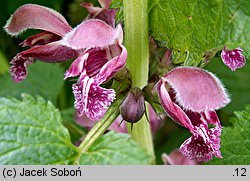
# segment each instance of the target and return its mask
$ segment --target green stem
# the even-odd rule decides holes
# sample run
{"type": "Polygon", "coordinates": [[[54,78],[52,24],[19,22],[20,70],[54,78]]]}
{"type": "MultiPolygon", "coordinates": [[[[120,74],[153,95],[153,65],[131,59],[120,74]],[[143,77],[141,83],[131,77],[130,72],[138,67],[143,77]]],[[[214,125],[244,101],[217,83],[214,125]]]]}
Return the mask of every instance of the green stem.
{"type": "Polygon", "coordinates": [[[88,133],[83,141],[78,148],[79,149],[79,153],[75,160],[74,164],[79,164],[79,160],[82,154],[87,151],[87,150],[97,139],[103,135],[103,134],[120,114],[119,108],[124,98],[124,96],[122,96],[116,100],[107,111],[105,114],[95,125],[88,133]]]}
{"type": "MultiPolygon", "coordinates": [[[[149,49],[148,26],[148,4],[147,0],[124,0],[124,12],[125,34],[125,43],[128,53],[127,66],[131,74],[132,80],[132,86],[142,88],[148,83],[148,76],[149,54],[149,49]]],[[[152,165],[155,159],[153,146],[152,137],[150,126],[146,119],[145,115],[138,123],[134,124],[133,130],[131,133],[132,137],[140,146],[146,150],[148,154],[152,156],[152,165]]]]}

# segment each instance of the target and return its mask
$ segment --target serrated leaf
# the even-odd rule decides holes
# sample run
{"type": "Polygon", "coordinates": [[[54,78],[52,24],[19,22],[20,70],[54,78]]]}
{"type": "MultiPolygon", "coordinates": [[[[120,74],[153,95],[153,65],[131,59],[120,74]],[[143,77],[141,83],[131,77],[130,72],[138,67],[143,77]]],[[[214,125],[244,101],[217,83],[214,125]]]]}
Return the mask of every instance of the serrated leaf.
{"type": "Polygon", "coordinates": [[[86,133],[87,132],[85,128],[76,123],[75,117],[76,111],[74,108],[68,108],[70,109],[62,110],[61,112],[64,126],[68,129],[69,132],[71,137],[71,141],[74,143],[76,143],[76,141],[79,141],[86,133]]]}
{"type": "Polygon", "coordinates": [[[235,0],[224,0],[224,7],[228,7],[223,9],[224,11],[223,10],[222,22],[223,22],[221,30],[222,30],[221,35],[221,42],[227,45],[228,45],[229,48],[233,49],[239,46],[244,50],[247,56],[250,55],[250,39],[249,35],[250,25],[250,1],[246,0],[241,1],[235,0]]]}
{"type": "Polygon", "coordinates": [[[238,69],[234,72],[231,71],[228,67],[224,65],[220,57],[217,57],[211,61],[205,68],[210,71],[216,74],[221,80],[225,86],[229,93],[231,98],[231,102],[225,107],[222,109],[218,111],[221,120],[226,121],[231,117],[233,116],[233,112],[235,111],[239,111],[245,108],[246,105],[250,105],[250,98],[249,94],[250,90],[250,83],[249,85],[250,79],[249,73],[250,71],[250,64],[248,61],[246,64],[243,68],[238,69]]]}
{"type": "Polygon", "coordinates": [[[248,51],[250,39],[248,35],[250,20],[249,11],[249,5],[250,2],[233,0],[213,0],[209,1],[195,0],[181,1],[183,0],[149,0],[149,28],[153,37],[164,45],[173,50],[173,63],[182,63],[185,65],[191,65],[198,66],[204,59],[209,57],[204,57],[205,53],[209,52],[213,55],[218,51],[222,49],[224,45],[229,45],[230,48],[237,48],[234,46],[241,46],[248,51]]]}
{"type": "Polygon", "coordinates": [[[56,99],[60,92],[64,82],[63,77],[64,73],[62,67],[61,69],[59,64],[50,64],[38,61],[33,64],[30,65],[28,69],[29,71],[27,78],[23,81],[19,83],[16,83],[13,81],[8,73],[0,77],[0,96],[12,96],[21,98],[20,97],[21,93],[26,93],[35,96],[35,95],[39,95],[49,100],[53,101],[54,104],[56,100],[56,99]]]}
{"type": "Polygon", "coordinates": [[[241,111],[235,112],[235,117],[230,120],[233,125],[234,126],[228,127],[224,127],[222,132],[221,141],[221,151],[223,158],[221,159],[214,159],[207,163],[207,164],[211,164],[244,165],[249,165],[250,163],[250,106],[247,106],[245,110],[241,111]]]}
{"type": "Polygon", "coordinates": [[[79,162],[79,164],[86,165],[92,164],[101,165],[131,165],[137,164],[135,165],[144,164],[149,164],[150,160],[151,160],[150,156],[147,155],[144,150],[137,145],[128,134],[126,134],[116,133],[112,131],[97,140],[86,152],[81,155],[79,162]]]}
{"type": "Polygon", "coordinates": [[[12,97],[8,98],[0,98],[0,148],[0,164],[68,164],[72,163],[74,158],[77,153],[77,149],[71,144],[70,137],[67,129],[63,127],[61,117],[59,111],[54,107],[52,103],[46,101],[40,97],[34,98],[29,95],[23,94],[21,100],[12,97]]]}

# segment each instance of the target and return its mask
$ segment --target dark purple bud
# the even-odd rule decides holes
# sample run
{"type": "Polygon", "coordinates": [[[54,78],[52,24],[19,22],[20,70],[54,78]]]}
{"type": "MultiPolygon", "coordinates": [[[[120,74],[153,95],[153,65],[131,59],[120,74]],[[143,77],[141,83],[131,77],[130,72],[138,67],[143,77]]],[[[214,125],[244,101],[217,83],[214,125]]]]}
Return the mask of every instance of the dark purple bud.
{"type": "Polygon", "coordinates": [[[120,108],[122,117],[123,119],[124,120],[131,123],[135,123],[139,121],[143,116],[145,112],[145,109],[144,98],[142,90],[136,87],[132,88],[123,102],[120,108]]]}

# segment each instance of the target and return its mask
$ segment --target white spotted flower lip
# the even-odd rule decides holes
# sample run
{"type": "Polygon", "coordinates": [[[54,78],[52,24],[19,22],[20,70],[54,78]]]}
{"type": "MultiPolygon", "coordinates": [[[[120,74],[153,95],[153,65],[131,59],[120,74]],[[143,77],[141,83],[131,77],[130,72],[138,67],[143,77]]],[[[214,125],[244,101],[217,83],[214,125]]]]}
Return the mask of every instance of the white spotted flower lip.
{"type": "Polygon", "coordinates": [[[71,77],[80,76],[77,83],[73,85],[73,92],[75,96],[75,107],[78,111],[80,115],[84,113],[88,116],[87,117],[93,120],[97,120],[101,118],[115,98],[115,91],[112,89],[106,89],[101,87],[100,85],[108,81],[125,65],[127,56],[127,52],[124,46],[120,44],[116,44],[101,48],[91,48],[84,51],[82,55],[75,60],[69,69],[65,74],[65,78],[71,77]]]}
{"type": "Polygon", "coordinates": [[[240,68],[244,67],[244,66],[246,62],[245,56],[243,54],[243,50],[239,47],[233,50],[227,50],[227,46],[225,46],[222,51],[221,54],[222,61],[223,61],[225,65],[229,67],[232,71],[234,71],[238,68],[240,68]]]}
{"type": "Polygon", "coordinates": [[[31,36],[19,45],[28,46],[31,48],[19,53],[12,59],[10,71],[13,79],[17,82],[19,82],[26,78],[28,72],[27,68],[29,64],[33,63],[34,59],[38,59],[47,62],[53,63],[65,61],[77,57],[69,69],[65,74],[65,78],[79,76],[78,82],[72,86],[75,99],[75,109],[81,114],[85,113],[87,117],[93,120],[98,120],[103,116],[107,109],[115,98],[115,91],[112,89],[107,89],[99,86],[109,80],[125,65],[127,56],[126,48],[122,45],[123,37],[123,31],[121,25],[115,26],[115,11],[107,9],[112,0],[99,0],[102,8],[95,8],[90,5],[88,10],[96,10],[95,14],[91,18],[83,22],[73,29],[68,24],[64,17],[55,11],[45,7],[33,4],[24,5],[17,9],[4,27],[7,33],[14,36],[19,34],[27,29],[38,29],[44,32],[31,36]]]}
{"type": "Polygon", "coordinates": [[[211,160],[213,155],[221,159],[220,146],[220,136],[222,127],[215,111],[223,107],[230,102],[230,100],[224,88],[219,80],[212,74],[200,68],[188,67],[180,67],[174,69],[168,73],[157,83],[156,88],[162,105],[167,114],[177,123],[187,128],[193,135],[181,145],[180,150],[183,155],[198,161],[199,162],[211,160]],[[209,128],[207,124],[212,124],[214,128],[209,128]]]}
{"type": "MultiPolygon", "coordinates": [[[[78,82],[72,86],[75,99],[75,108],[81,116],[84,112],[88,118],[92,120],[99,120],[104,114],[115,98],[115,91],[112,89],[107,89],[99,86],[109,80],[126,64],[127,54],[126,48],[122,45],[123,37],[123,31],[120,24],[116,28],[102,20],[97,17],[83,22],[63,37],[62,43],[64,46],[77,50],[84,50],[82,54],[75,60],[65,74],[65,78],[79,76],[78,82]],[[87,36],[82,36],[87,34],[87,36]]],[[[105,7],[109,6],[109,1],[100,1],[105,4],[105,7]]],[[[114,16],[111,16],[112,20],[114,22],[114,16]]]]}

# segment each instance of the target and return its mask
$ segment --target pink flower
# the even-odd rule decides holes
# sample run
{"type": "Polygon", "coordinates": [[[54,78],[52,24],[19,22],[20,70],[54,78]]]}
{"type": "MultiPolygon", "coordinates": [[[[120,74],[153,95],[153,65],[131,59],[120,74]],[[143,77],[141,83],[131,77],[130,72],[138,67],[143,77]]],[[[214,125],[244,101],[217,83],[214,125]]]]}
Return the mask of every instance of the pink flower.
{"type": "Polygon", "coordinates": [[[156,88],[162,105],[167,114],[177,123],[187,128],[193,135],[181,145],[180,150],[184,156],[186,156],[190,159],[194,159],[199,162],[211,160],[213,155],[221,159],[220,146],[220,136],[222,127],[215,111],[216,110],[224,106],[230,102],[230,100],[220,81],[212,74],[199,68],[189,67],[180,67],[174,69],[168,73],[157,83],[156,88]],[[208,127],[209,124],[213,124],[213,128],[208,127]]]}
{"type": "Polygon", "coordinates": [[[238,68],[240,68],[244,66],[246,62],[245,57],[243,54],[243,50],[239,47],[233,50],[227,50],[227,46],[225,46],[221,53],[221,57],[225,65],[226,65],[233,71],[234,71],[238,68]]]}
{"type": "MultiPolygon", "coordinates": [[[[17,82],[22,81],[27,75],[27,66],[35,60],[33,59],[39,59],[46,62],[61,62],[75,57],[79,57],[73,63],[65,75],[65,78],[79,76],[78,82],[73,85],[73,91],[75,98],[75,107],[81,115],[84,111],[90,119],[97,120],[102,117],[111,103],[115,98],[115,91],[111,89],[107,89],[99,86],[112,78],[126,63],[127,52],[125,47],[121,44],[123,40],[123,30],[119,24],[116,29],[113,25],[108,24],[102,20],[102,15],[99,20],[97,15],[95,19],[91,19],[84,21],[75,28],[71,28],[63,17],[58,13],[51,9],[37,5],[31,4],[27,4],[17,9],[8,22],[5,27],[6,32],[12,35],[18,35],[23,31],[30,28],[44,30],[44,32],[30,37],[20,44],[24,46],[31,46],[31,48],[16,55],[11,62],[12,66],[10,70],[13,79],[17,82]]],[[[104,0],[100,1],[103,10],[109,7],[110,1],[104,0]]],[[[114,21],[114,15],[107,12],[106,16],[110,16],[110,20],[114,21]]]]}
{"type": "Polygon", "coordinates": [[[83,49],[85,50],[72,64],[65,74],[65,78],[79,76],[78,82],[72,86],[75,99],[75,108],[81,116],[84,112],[90,120],[99,120],[104,114],[115,98],[115,91],[112,89],[107,89],[99,86],[109,80],[125,65],[127,56],[126,48],[122,45],[123,37],[123,32],[122,28],[119,24],[116,29],[103,21],[98,19],[91,19],[82,23],[65,36],[62,41],[65,46],[78,50],[83,49]],[[82,37],[86,32],[90,32],[90,35],[83,38],[82,37]]]}
{"type": "Polygon", "coordinates": [[[154,110],[150,104],[148,104],[148,113],[149,119],[151,130],[153,134],[153,137],[157,131],[163,124],[163,122],[166,118],[165,114],[163,113],[157,114],[154,110]]]}
{"type": "Polygon", "coordinates": [[[78,82],[72,86],[75,99],[75,108],[81,116],[84,112],[90,120],[99,120],[104,114],[115,98],[115,91],[112,89],[107,89],[99,86],[109,80],[125,65],[127,56],[126,48],[122,45],[123,37],[123,31],[120,25],[115,28],[98,19],[91,19],[82,23],[65,36],[62,41],[62,44],[76,50],[84,50],[82,54],[75,60],[65,74],[65,78],[79,76],[78,82]],[[89,32],[89,36],[82,36],[87,32],[89,32]]]}
{"type": "Polygon", "coordinates": [[[162,156],[162,159],[164,163],[164,165],[196,165],[201,164],[195,160],[191,160],[188,158],[182,155],[179,151],[180,150],[174,150],[168,155],[164,153],[162,156]]]}
{"type": "Polygon", "coordinates": [[[19,82],[26,78],[28,72],[27,70],[27,66],[32,63],[34,59],[38,59],[47,62],[60,62],[65,61],[78,55],[77,51],[65,46],[61,45],[61,38],[66,34],[71,31],[72,28],[68,25],[67,21],[60,14],[53,10],[42,6],[32,4],[28,4],[20,7],[15,12],[8,21],[4,28],[8,34],[15,36],[18,35],[27,29],[36,29],[43,30],[43,32],[28,38],[23,42],[19,45],[26,46],[30,46],[31,48],[20,53],[15,56],[10,63],[12,64],[10,71],[12,78],[17,82],[19,82]]]}
{"type": "Polygon", "coordinates": [[[112,0],[98,0],[101,6],[101,8],[99,7],[94,7],[92,3],[90,3],[84,2],[80,5],[87,9],[88,13],[89,11],[90,18],[100,19],[101,20],[105,22],[109,25],[113,27],[115,27],[115,17],[117,10],[115,9],[109,9],[109,7],[111,3],[112,0]]]}

